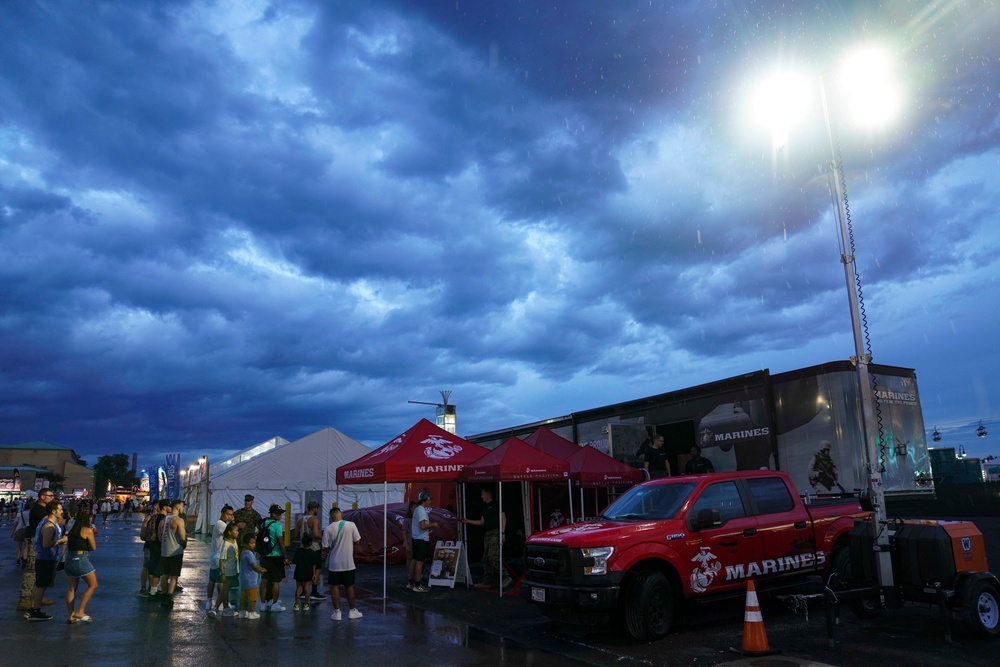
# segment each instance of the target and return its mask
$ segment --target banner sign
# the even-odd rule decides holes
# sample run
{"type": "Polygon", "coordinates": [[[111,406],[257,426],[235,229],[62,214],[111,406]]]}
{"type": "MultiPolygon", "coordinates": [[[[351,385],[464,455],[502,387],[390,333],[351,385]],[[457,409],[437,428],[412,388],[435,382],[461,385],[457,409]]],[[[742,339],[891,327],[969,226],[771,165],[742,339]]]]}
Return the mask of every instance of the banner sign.
{"type": "Polygon", "coordinates": [[[175,499],[180,497],[180,477],[179,472],[180,454],[167,454],[165,464],[167,497],[175,499]]]}

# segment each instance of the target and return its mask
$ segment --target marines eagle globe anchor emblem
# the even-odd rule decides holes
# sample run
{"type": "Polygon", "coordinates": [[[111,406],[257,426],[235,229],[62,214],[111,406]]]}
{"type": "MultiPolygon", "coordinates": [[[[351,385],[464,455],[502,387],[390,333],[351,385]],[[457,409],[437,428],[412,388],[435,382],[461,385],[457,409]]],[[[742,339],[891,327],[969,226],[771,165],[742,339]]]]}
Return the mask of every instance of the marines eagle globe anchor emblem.
{"type": "Polygon", "coordinates": [[[717,573],[721,570],[722,566],[715,555],[711,553],[710,547],[700,547],[700,552],[694,556],[691,561],[700,563],[701,567],[693,569],[690,579],[692,590],[698,593],[704,593],[712,583],[717,573]]]}

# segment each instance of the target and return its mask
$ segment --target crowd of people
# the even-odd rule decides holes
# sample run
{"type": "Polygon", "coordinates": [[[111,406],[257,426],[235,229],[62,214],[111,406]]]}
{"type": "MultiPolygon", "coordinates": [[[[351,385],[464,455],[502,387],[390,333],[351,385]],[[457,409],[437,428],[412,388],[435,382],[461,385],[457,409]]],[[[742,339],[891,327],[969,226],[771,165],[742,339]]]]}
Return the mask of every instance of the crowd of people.
{"type": "MultiPolygon", "coordinates": [[[[262,614],[286,611],[279,591],[290,566],[295,587],[292,611],[304,611],[328,598],[320,589],[324,573],[333,609],[331,620],[343,620],[342,597],[346,599],[346,618],[352,621],[364,617],[356,605],[354,548],[362,538],[356,524],[344,519],[341,509],[332,507],[326,529],[321,529],[318,502],[310,502],[293,529],[298,546],[291,558],[286,550],[283,517],[286,509],[272,503],[265,518],[254,509],[254,496],[248,493],[240,510],[225,504],[212,528],[204,609],[207,617],[228,616],[258,620],[262,614]]],[[[95,519],[128,519],[134,506],[131,500],[117,504],[111,498],[91,503],[68,498],[60,502],[51,488],[42,488],[35,499],[18,508],[12,536],[17,550],[17,564],[23,568],[20,606],[27,621],[48,621],[53,617],[42,608],[52,603],[44,594],[54,583],[57,570],[65,570],[67,582],[65,600],[68,624],[93,622],[86,609],[98,587],[97,572],[89,557],[97,548],[95,519]]],[[[179,583],[188,539],[184,500],[161,499],[146,505],[139,533],[143,554],[138,596],[172,610],[175,594],[184,589],[179,583]]],[[[423,491],[410,505],[406,518],[407,589],[422,593],[430,591],[423,579],[423,566],[430,556],[430,531],[438,526],[429,515],[430,495],[423,491]]],[[[499,581],[499,540],[506,518],[494,501],[492,491],[483,490],[483,517],[464,521],[486,528],[486,579],[478,587],[507,586],[510,580],[499,581]]]]}

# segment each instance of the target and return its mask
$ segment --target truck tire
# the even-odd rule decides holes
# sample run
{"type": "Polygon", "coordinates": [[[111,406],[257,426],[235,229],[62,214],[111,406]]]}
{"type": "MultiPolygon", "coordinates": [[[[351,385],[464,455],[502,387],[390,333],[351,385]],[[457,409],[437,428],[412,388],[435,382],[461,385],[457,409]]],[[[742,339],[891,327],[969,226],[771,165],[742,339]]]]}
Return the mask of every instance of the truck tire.
{"type": "Polygon", "coordinates": [[[992,638],[1000,634],[1000,596],[995,586],[987,581],[981,580],[973,583],[969,591],[965,606],[962,610],[965,622],[973,633],[981,637],[992,638]]]}
{"type": "Polygon", "coordinates": [[[644,641],[663,638],[668,634],[673,621],[674,609],[674,599],[672,589],[667,577],[657,571],[641,572],[634,577],[627,591],[624,612],[626,628],[633,638],[644,641]]]}

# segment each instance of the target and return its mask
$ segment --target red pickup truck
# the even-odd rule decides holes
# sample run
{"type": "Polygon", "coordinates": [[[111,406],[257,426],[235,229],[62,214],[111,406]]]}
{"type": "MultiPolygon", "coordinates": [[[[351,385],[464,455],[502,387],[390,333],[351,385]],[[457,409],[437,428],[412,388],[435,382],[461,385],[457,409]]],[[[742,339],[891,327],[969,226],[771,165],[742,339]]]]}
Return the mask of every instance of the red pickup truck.
{"type": "Polygon", "coordinates": [[[847,536],[856,521],[868,518],[855,497],[817,500],[806,506],[785,473],[772,471],[744,471],[662,479],[635,486],[609,505],[597,519],[540,532],[527,539],[523,593],[549,617],[565,622],[598,623],[621,617],[633,638],[645,640],[664,637],[670,630],[678,604],[690,600],[744,593],[749,579],[760,589],[801,583],[803,576],[849,567],[847,536]]]}

